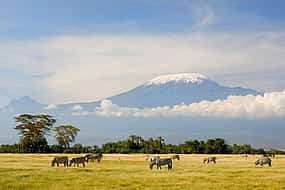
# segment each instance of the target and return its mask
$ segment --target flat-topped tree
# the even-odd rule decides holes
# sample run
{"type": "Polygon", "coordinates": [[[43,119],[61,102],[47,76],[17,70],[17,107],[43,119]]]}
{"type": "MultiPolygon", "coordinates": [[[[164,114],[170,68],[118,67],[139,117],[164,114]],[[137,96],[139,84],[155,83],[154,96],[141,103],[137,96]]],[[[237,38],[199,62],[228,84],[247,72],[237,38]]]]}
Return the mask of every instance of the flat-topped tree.
{"type": "Polygon", "coordinates": [[[21,135],[20,140],[20,144],[24,152],[44,152],[48,149],[47,142],[45,136],[49,134],[52,128],[56,121],[52,116],[43,114],[41,115],[23,114],[18,116],[17,117],[16,115],[15,120],[18,125],[14,129],[18,130],[20,135],[21,135]]]}
{"type": "Polygon", "coordinates": [[[80,129],[70,125],[60,125],[62,126],[55,127],[54,130],[56,133],[55,138],[59,145],[65,148],[69,148],[70,147],[70,143],[74,142],[77,135],[80,130],[80,129]]]}

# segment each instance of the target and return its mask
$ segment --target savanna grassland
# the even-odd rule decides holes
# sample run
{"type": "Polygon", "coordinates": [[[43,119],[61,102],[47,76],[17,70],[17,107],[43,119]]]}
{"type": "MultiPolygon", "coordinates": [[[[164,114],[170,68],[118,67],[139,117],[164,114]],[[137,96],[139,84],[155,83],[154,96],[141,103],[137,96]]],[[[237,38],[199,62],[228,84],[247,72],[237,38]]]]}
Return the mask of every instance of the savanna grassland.
{"type": "MultiPolygon", "coordinates": [[[[165,166],[161,171],[155,169],[151,171],[143,154],[134,154],[124,155],[114,154],[104,155],[102,163],[88,163],[85,168],[77,168],[51,167],[50,162],[54,155],[52,154],[0,154],[0,189],[19,190],[27,189],[28,190],[86,190],[97,189],[101,190],[120,189],[153,189],[157,190],[168,189],[175,189],[179,190],[184,189],[228,189],[232,190],[239,189],[258,189],[262,190],[267,189],[285,189],[285,156],[279,156],[273,159],[273,166],[256,167],[253,162],[260,156],[249,156],[247,159],[238,155],[217,155],[217,164],[203,164],[202,160],[206,155],[181,155],[181,161],[174,161],[172,171],[168,171],[165,166]]],[[[79,155],[68,155],[70,158],[79,155]]],[[[161,155],[161,157],[167,157],[170,155],[161,155]]]]}

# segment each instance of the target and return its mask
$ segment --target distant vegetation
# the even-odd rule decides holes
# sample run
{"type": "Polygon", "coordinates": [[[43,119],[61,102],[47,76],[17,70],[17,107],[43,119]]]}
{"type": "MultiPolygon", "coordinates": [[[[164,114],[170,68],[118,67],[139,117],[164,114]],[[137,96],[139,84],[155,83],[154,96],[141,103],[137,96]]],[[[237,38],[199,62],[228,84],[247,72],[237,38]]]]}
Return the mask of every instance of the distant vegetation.
{"type": "MultiPolygon", "coordinates": [[[[194,153],[201,154],[261,154],[268,153],[281,154],[285,154],[285,152],[280,150],[273,149],[265,151],[264,149],[254,149],[250,144],[236,145],[238,144],[230,145],[226,144],[224,139],[219,138],[213,139],[208,139],[207,141],[189,140],[181,144],[177,145],[170,144],[166,144],[162,137],[145,139],[141,137],[137,136],[131,136],[126,140],[106,143],[99,147],[95,145],[93,146],[84,146],[80,144],[74,144],[72,147],[66,148],[60,145],[52,145],[48,146],[44,149],[37,149],[37,153],[93,153],[97,152],[108,153],[120,153],[124,154],[133,153],[158,154],[170,153],[185,154],[190,154],[194,153]]],[[[24,153],[26,152],[20,144],[16,144],[12,145],[0,145],[0,153],[24,153]]]]}
{"type": "Polygon", "coordinates": [[[18,144],[10,145],[0,145],[0,153],[93,153],[97,152],[106,153],[120,153],[124,154],[133,153],[158,154],[170,153],[183,154],[191,154],[195,153],[200,154],[262,154],[266,153],[285,154],[284,151],[273,149],[265,151],[264,149],[256,149],[248,144],[238,145],[236,144],[232,145],[226,144],[225,140],[221,138],[209,139],[206,141],[192,140],[188,140],[181,144],[176,145],[172,144],[167,144],[162,137],[152,138],[145,139],[139,136],[133,135],[129,136],[129,138],[125,140],[114,142],[109,142],[104,144],[100,147],[96,146],[84,146],[80,144],[75,144],[72,146],[69,144],[74,142],[77,135],[80,130],[74,126],[68,125],[63,125],[52,128],[56,121],[51,115],[36,115],[24,114],[15,117],[15,120],[18,125],[14,128],[19,132],[20,140],[18,144]],[[55,131],[55,139],[58,143],[55,145],[49,145],[46,136],[50,135],[51,131],[55,131]]]}

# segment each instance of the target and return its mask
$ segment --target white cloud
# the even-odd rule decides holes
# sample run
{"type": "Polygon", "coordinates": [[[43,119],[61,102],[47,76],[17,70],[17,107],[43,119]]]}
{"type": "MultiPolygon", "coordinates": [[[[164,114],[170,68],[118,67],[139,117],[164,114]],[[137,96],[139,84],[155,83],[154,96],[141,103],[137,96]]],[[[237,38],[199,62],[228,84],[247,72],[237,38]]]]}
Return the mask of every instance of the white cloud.
{"type": "Polygon", "coordinates": [[[56,109],[57,107],[57,105],[55,104],[50,104],[43,109],[48,110],[56,109]]]}
{"type": "MultiPolygon", "coordinates": [[[[6,42],[5,45],[0,45],[0,68],[9,68],[18,70],[32,77],[27,81],[21,79],[21,84],[32,87],[36,99],[45,102],[62,103],[84,101],[95,101],[128,90],[161,74],[174,73],[198,72],[206,75],[213,79],[217,79],[228,84],[236,84],[269,91],[284,89],[285,63],[285,53],[284,32],[249,32],[223,33],[207,32],[205,33],[197,33],[170,35],[87,35],[61,36],[27,42],[6,42]],[[33,79],[34,75],[44,76],[33,79]],[[31,86],[31,79],[34,81],[31,86]]],[[[4,77],[0,76],[1,81],[8,81],[4,77]]]]}
{"type": "Polygon", "coordinates": [[[72,111],[82,111],[83,109],[83,107],[82,106],[78,104],[79,105],[76,105],[72,106],[72,111]]]}
{"type": "Polygon", "coordinates": [[[265,93],[262,97],[261,95],[255,96],[251,95],[243,96],[229,96],[226,100],[208,101],[202,101],[197,103],[193,103],[188,105],[184,104],[176,105],[172,107],[167,106],[161,107],[140,109],[138,108],[121,107],[114,104],[109,100],[103,100],[100,107],[97,107],[95,113],[85,113],[85,115],[109,116],[116,117],[158,117],[162,116],[164,117],[187,116],[202,116],[209,117],[242,118],[247,118],[251,119],[258,118],[283,117],[285,116],[285,89],[284,91],[278,92],[265,93]]]}

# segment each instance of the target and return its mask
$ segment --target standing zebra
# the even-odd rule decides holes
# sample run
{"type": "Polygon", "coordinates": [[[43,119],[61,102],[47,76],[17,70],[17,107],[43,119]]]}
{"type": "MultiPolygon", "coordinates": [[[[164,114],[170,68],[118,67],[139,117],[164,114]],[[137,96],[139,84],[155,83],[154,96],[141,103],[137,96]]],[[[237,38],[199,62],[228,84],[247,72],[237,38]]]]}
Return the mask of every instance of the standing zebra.
{"type": "Polygon", "coordinates": [[[152,170],[154,165],[157,165],[157,169],[161,169],[161,166],[166,165],[168,166],[168,170],[171,170],[172,168],[172,159],[170,158],[165,158],[161,159],[158,159],[151,161],[150,165],[150,169],[152,170]]]}
{"type": "Polygon", "coordinates": [[[89,154],[85,155],[86,161],[88,164],[89,160],[90,160],[94,162],[94,160],[98,160],[96,161],[99,162],[102,160],[103,156],[103,154],[102,153],[99,153],[95,154],[89,154]]]}
{"type": "Polygon", "coordinates": [[[216,163],[216,157],[212,156],[214,157],[210,157],[204,158],[203,163],[206,163],[207,161],[207,164],[210,162],[216,163]]]}
{"type": "Polygon", "coordinates": [[[59,157],[54,157],[52,161],[51,160],[51,165],[52,167],[55,166],[56,163],[58,168],[59,164],[64,164],[64,167],[68,167],[68,157],[66,156],[60,156],[62,157],[57,156],[59,157]]]}
{"type": "Polygon", "coordinates": [[[85,167],[85,163],[86,159],[85,157],[78,157],[76,158],[72,158],[70,161],[69,167],[70,165],[71,167],[73,163],[74,167],[75,167],[76,164],[78,168],[80,163],[81,164],[82,164],[83,167],[85,167]]]}

